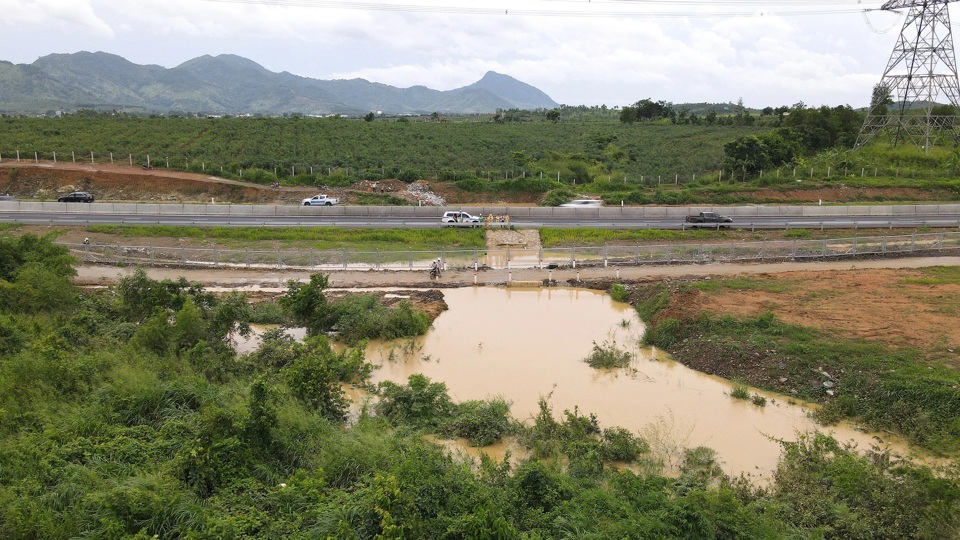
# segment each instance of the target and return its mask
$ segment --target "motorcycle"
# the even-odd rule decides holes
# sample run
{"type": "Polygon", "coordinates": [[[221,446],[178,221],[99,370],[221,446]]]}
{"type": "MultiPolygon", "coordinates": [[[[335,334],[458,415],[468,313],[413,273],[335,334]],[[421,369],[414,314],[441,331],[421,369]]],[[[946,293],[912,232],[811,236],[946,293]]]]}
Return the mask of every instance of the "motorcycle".
{"type": "Polygon", "coordinates": [[[438,279],[441,277],[441,273],[439,268],[437,267],[431,267],[430,272],[430,278],[433,279],[438,279]]]}

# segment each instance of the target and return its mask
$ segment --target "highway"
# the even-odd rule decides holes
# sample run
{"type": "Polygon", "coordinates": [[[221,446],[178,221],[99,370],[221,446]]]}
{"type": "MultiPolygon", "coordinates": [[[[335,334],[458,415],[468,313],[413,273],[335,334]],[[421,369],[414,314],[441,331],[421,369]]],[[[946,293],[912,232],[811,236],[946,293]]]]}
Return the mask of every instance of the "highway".
{"type": "MultiPolygon", "coordinates": [[[[332,227],[355,228],[440,228],[441,224],[438,217],[390,216],[387,208],[382,216],[302,216],[165,214],[94,213],[82,213],[7,211],[0,212],[0,223],[13,223],[68,226],[82,226],[97,224],[258,227],[332,227]]],[[[860,215],[747,217],[734,219],[733,228],[746,229],[817,229],[840,228],[844,229],[875,228],[960,227],[960,217],[956,214],[896,215],[870,216],[860,215]]],[[[637,218],[614,217],[604,218],[570,215],[532,218],[512,218],[508,225],[524,228],[572,228],[576,227],[597,228],[683,229],[691,227],[676,217],[653,218],[649,217],[637,218]]]]}

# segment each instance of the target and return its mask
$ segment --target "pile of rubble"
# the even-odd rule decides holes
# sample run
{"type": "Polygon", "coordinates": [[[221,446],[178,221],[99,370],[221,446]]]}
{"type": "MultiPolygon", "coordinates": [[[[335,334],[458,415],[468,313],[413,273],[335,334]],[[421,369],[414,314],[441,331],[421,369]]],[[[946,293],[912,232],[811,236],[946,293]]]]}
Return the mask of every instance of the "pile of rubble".
{"type": "Polygon", "coordinates": [[[428,183],[421,181],[417,181],[412,183],[408,186],[407,191],[417,199],[422,205],[431,206],[446,206],[446,202],[444,198],[432,192],[428,183]]]}

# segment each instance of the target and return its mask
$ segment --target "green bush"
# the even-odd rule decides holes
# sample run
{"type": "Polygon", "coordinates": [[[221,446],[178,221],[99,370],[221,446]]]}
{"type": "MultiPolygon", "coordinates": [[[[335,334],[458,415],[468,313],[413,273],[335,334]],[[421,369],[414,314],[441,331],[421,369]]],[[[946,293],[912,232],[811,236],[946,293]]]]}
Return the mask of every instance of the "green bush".
{"type": "Polygon", "coordinates": [[[636,461],[641,455],[649,452],[649,446],[647,442],[636,436],[626,429],[618,427],[603,429],[602,442],[603,457],[605,461],[631,463],[636,461]]]}
{"type": "Polygon", "coordinates": [[[555,207],[568,202],[576,198],[577,194],[571,189],[564,187],[565,188],[552,189],[546,192],[545,196],[541,204],[544,206],[548,206],[555,207]]]}
{"type": "Polygon", "coordinates": [[[583,360],[593,368],[603,368],[608,369],[629,367],[634,355],[628,351],[623,350],[617,347],[616,342],[604,342],[603,346],[594,342],[591,353],[583,360]]]}
{"type": "Polygon", "coordinates": [[[432,382],[425,376],[418,374],[409,376],[407,385],[399,385],[390,381],[380,382],[378,389],[380,398],[375,407],[376,412],[396,425],[406,424],[416,427],[437,428],[450,417],[455,408],[447,393],[446,384],[432,382]]]}
{"type": "Polygon", "coordinates": [[[498,441],[506,434],[509,428],[509,403],[501,399],[486,401],[466,401],[455,406],[452,417],[440,426],[440,433],[447,436],[453,436],[466,438],[472,446],[486,446],[498,441]]]}
{"type": "Polygon", "coordinates": [[[481,180],[477,178],[466,178],[468,179],[459,180],[454,183],[455,187],[460,190],[475,193],[480,193],[486,191],[489,183],[488,181],[481,180]]]}
{"type": "Polygon", "coordinates": [[[290,316],[281,304],[273,300],[264,302],[258,302],[251,305],[250,318],[250,323],[257,324],[282,324],[289,321],[290,316]]]}
{"type": "Polygon", "coordinates": [[[295,396],[310,408],[328,420],[337,423],[344,421],[348,410],[348,404],[340,383],[334,371],[324,357],[314,354],[306,354],[295,359],[292,365],[285,370],[288,385],[295,396]]]}
{"type": "Polygon", "coordinates": [[[746,400],[750,399],[750,395],[749,390],[745,384],[735,382],[732,387],[730,392],[730,396],[735,399],[746,400]]]}
{"type": "Polygon", "coordinates": [[[411,337],[424,334],[430,325],[429,317],[423,312],[414,308],[409,302],[403,301],[388,308],[381,305],[377,297],[370,295],[355,295],[346,297],[332,305],[332,318],[336,320],[331,329],[337,332],[338,338],[350,344],[355,344],[366,339],[379,339],[388,340],[403,337],[411,337]]]}
{"type": "Polygon", "coordinates": [[[668,349],[680,342],[685,334],[682,323],[677,318],[665,318],[652,325],[648,326],[643,338],[644,344],[659,347],[663,349],[668,349]]]}
{"type": "Polygon", "coordinates": [[[610,297],[615,301],[625,303],[629,302],[630,298],[630,291],[622,284],[615,283],[610,286],[609,293],[610,297]]]}

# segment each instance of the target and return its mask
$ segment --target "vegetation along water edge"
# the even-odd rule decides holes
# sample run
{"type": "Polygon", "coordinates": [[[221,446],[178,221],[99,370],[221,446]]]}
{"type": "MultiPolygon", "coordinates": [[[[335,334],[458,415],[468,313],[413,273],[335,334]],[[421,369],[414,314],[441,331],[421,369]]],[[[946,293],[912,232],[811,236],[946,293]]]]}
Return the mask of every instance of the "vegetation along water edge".
{"type": "MultiPolygon", "coordinates": [[[[47,236],[0,236],[0,525],[4,538],[57,538],[87,536],[103,538],[541,538],[578,537],[737,538],[952,538],[960,527],[960,477],[955,469],[936,470],[900,459],[881,449],[855,450],[822,435],[811,434],[784,445],[783,457],[769,486],[723,475],[710,448],[687,449],[676,477],[663,475],[645,440],[614,426],[601,426],[588,411],[553,411],[546,395],[533,422],[520,424],[508,417],[509,404],[499,400],[453,403],[443,384],[419,376],[374,388],[379,400],[348,421],[343,384],[364,385],[371,368],[357,350],[369,333],[341,339],[345,319],[357,318],[349,326],[388,328],[393,336],[422,333],[424,317],[416,306],[402,307],[397,317],[385,317],[368,301],[345,301],[329,295],[322,275],[289,286],[263,318],[307,325],[311,335],[301,344],[273,331],[253,353],[238,355],[227,343],[230,332],[244,332],[252,313],[251,299],[240,293],[215,295],[186,280],[153,280],[138,272],[107,288],[79,289],[70,283],[74,260],[47,236]],[[461,461],[422,436],[427,434],[463,437],[478,445],[511,436],[532,452],[514,465],[508,460],[461,461]],[[334,348],[331,339],[355,344],[334,348]],[[360,322],[370,312],[377,324],[360,322]]],[[[672,289],[643,291],[629,284],[616,294],[629,293],[647,317],[668,314],[672,289]]],[[[803,333],[765,315],[745,327],[765,339],[803,333]]],[[[682,335],[664,323],[654,325],[653,339],[670,340],[682,335]]],[[[933,447],[950,440],[949,429],[917,442],[933,447]]],[[[858,361],[865,364],[882,352],[866,347],[858,361]]],[[[894,382],[917,383],[907,372],[893,377],[894,382]]],[[[730,331],[708,318],[698,325],[730,331]]]]}

